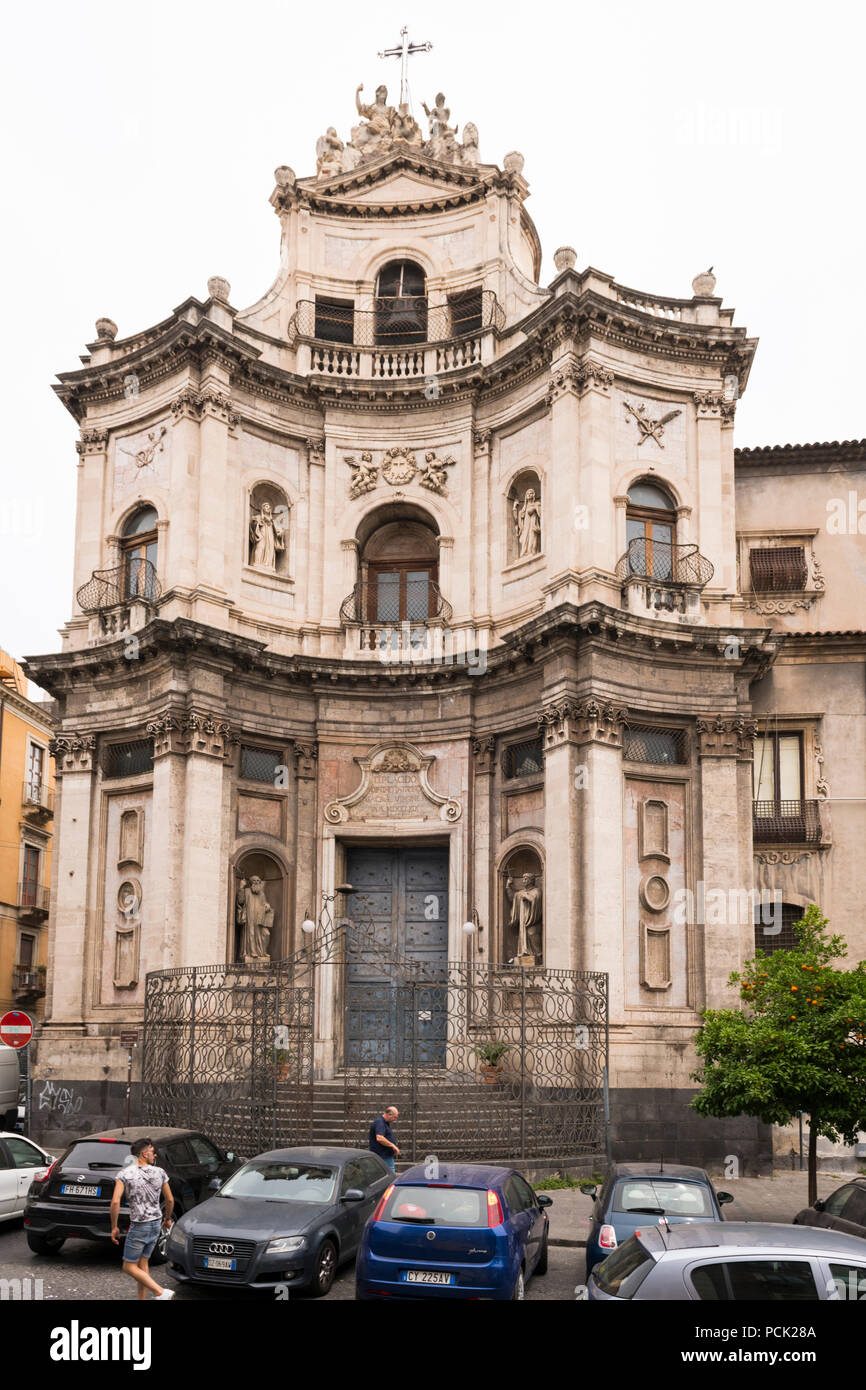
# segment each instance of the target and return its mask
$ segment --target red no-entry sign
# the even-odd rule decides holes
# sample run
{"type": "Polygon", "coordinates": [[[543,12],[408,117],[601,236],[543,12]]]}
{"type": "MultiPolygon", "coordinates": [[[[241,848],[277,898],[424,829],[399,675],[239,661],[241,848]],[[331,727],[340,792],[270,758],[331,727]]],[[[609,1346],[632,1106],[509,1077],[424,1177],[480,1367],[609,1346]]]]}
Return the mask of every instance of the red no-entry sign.
{"type": "Polygon", "coordinates": [[[14,1048],[21,1048],[25,1046],[31,1041],[33,1033],[33,1021],[26,1013],[15,1011],[9,1011],[0,1020],[0,1041],[14,1048]]]}

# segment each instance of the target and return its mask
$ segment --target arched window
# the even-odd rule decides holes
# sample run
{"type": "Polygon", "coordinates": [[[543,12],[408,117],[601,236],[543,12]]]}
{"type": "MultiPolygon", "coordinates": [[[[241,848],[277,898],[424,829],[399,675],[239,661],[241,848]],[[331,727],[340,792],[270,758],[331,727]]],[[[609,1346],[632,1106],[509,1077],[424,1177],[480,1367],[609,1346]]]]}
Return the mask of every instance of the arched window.
{"type": "Polygon", "coordinates": [[[657,484],[640,479],[628,489],[627,524],[627,536],[630,573],[660,580],[676,580],[676,516],[674,504],[669,495],[657,484]]]}
{"type": "Polygon", "coordinates": [[[364,547],[361,560],[364,613],[363,620],[370,623],[424,622],[436,614],[438,589],[438,542],[434,531],[423,523],[414,521],[395,521],[385,525],[374,532],[364,547]]]}
{"type": "Polygon", "coordinates": [[[154,601],[158,597],[157,574],[157,511],[151,506],[145,506],[133,513],[123,526],[121,544],[123,575],[123,600],[138,598],[154,601]]]}
{"type": "Polygon", "coordinates": [[[375,305],[375,337],[377,345],[425,343],[427,335],[427,305],[425,276],[422,268],[412,261],[392,261],[382,268],[377,279],[375,305]]]}

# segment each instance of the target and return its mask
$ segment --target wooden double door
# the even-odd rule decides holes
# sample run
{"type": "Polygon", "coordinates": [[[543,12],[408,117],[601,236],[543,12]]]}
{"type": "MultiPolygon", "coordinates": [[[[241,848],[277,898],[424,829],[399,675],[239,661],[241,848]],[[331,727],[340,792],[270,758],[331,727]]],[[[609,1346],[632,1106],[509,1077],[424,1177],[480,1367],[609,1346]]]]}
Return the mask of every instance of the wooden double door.
{"type": "MultiPolygon", "coordinates": [[[[365,899],[372,913],[375,946],[372,950],[356,939],[349,943],[345,985],[344,1013],[345,1060],[347,1065],[392,1066],[444,1066],[447,1025],[447,989],[436,981],[445,979],[448,936],[448,847],[426,848],[350,848],[347,853],[346,876],[359,898],[365,899]]],[[[362,925],[370,921],[366,905],[352,895],[348,897],[348,915],[362,925]]]]}

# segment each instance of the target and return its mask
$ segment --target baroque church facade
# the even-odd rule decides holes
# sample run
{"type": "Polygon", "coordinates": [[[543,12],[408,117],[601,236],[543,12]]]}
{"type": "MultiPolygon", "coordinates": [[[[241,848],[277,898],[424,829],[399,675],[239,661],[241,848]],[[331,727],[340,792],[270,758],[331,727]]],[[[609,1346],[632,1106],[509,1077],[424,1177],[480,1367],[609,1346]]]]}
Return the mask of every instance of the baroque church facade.
{"type": "MultiPolygon", "coordinates": [[[[29,658],[28,673],[58,701],[56,830],[46,1019],[35,1071],[83,1096],[83,1114],[99,1125],[121,1117],[127,1063],[119,1032],[141,1025],[148,972],[233,962],[262,967],[290,956],[358,895],[380,947],[405,960],[495,963],[521,971],[600,971],[608,978],[608,1067],[615,1152],[713,1160],[737,1151],[747,1165],[767,1158],[769,1134],[754,1123],[701,1122],[688,1111],[700,1010],[731,1003],[727,977],[758,945],[783,948],[804,905],[817,900],[860,957],[866,948],[854,863],[864,828],[864,637],[857,629],[864,564],[857,510],[833,531],[833,506],[863,482],[864,444],[735,450],[735,415],[757,347],[703,272],[682,300],[626,288],[561,246],[552,283],[540,284],[541,250],[519,152],[485,164],[474,125],[458,136],[442,93],[426,111],[428,133],[381,88],[368,104],[357,90],[358,124],[345,144],[332,126],[319,142],[314,176],[279,166],[270,200],[280,225],[280,270],[258,303],[238,310],[222,277],[153,326],[125,337],[105,318],[79,369],[61,374],[56,391],[79,426],[74,602],[59,653],[29,658]]],[[[339,981],[317,986],[315,1074],[338,1076],[350,1048],[339,981]]],[[[384,1068],[398,1045],[387,1019],[368,1016],[384,1068]]]]}

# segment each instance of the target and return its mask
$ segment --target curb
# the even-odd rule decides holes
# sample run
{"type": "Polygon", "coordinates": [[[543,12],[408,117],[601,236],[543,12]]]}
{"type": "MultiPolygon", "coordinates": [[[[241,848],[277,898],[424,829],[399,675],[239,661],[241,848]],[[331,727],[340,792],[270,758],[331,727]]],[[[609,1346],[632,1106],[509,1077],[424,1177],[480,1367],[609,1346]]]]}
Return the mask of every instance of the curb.
{"type": "Polygon", "coordinates": [[[557,1238],[549,1237],[549,1245],[555,1247],[578,1248],[585,1248],[587,1243],[585,1239],[576,1239],[557,1238]]]}

